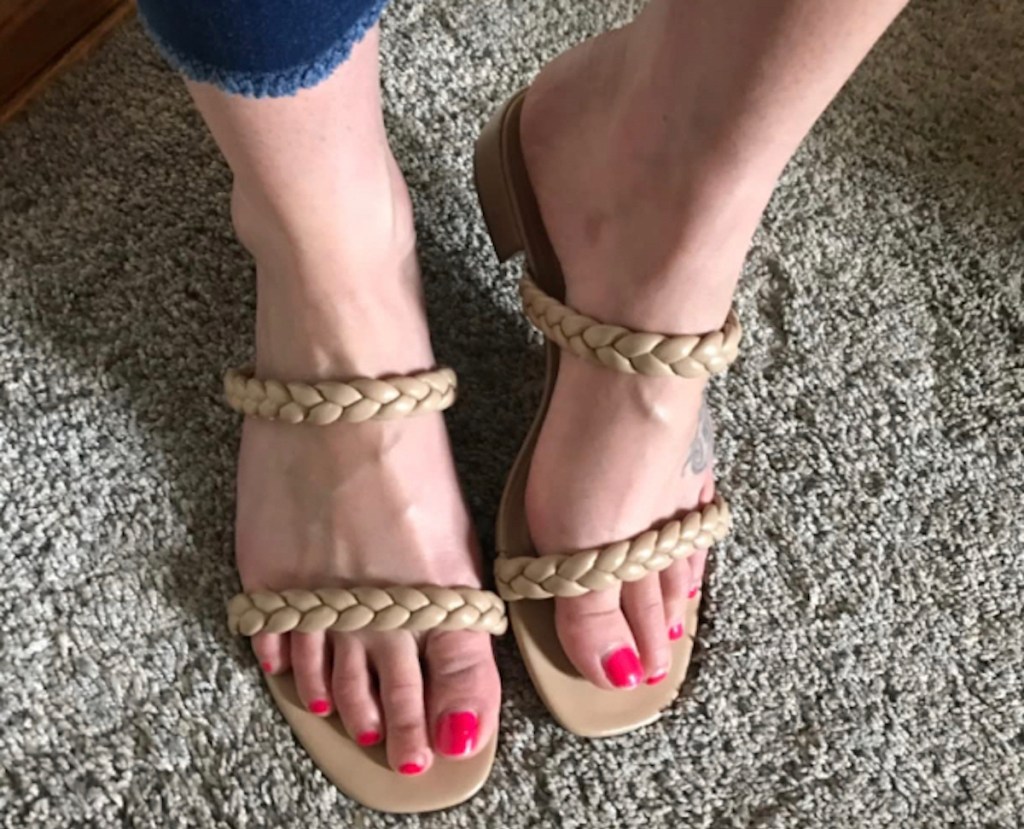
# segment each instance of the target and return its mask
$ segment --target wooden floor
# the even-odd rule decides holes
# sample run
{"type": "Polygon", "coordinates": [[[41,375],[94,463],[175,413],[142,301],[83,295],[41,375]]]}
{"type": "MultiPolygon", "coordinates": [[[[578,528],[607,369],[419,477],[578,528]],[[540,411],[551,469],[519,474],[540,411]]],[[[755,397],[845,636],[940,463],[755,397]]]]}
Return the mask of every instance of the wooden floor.
{"type": "Polygon", "coordinates": [[[135,7],[131,0],[0,0],[0,125],[8,120],[61,71],[84,57],[104,39],[135,7]]]}

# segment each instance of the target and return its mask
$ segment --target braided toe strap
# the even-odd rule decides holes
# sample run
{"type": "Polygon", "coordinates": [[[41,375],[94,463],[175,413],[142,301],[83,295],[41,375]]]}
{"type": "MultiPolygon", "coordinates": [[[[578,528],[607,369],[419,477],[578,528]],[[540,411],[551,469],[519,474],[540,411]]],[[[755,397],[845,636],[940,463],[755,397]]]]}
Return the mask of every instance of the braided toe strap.
{"type": "Polygon", "coordinates": [[[228,603],[228,624],[232,633],[250,637],[260,632],[277,634],[293,631],[308,633],[323,631],[349,632],[363,629],[381,631],[469,630],[499,635],[506,631],[507,621],[504,602],[493,592],[468,587],[409,586],[330,588],[315,590],[294,589],[277,592],[266,591],[238,594],[228,603]]]}
{"type": "Polygon", "coordinates": [[[358,378],[342,382],[328,381],[311,384],[258,379],[247,369],[229,369],[223,378],[226,401],[231,408],[241,413],[293,424],[306,422],[317,425],[327,425],[340,421],[352,423],[370,420],[389,420],[423,413],[443,411],[451,406],[455,399],[457,387],[456,374],[448,367],[405,376],[396,376],[383,379],[358,378]]]}
{"type": "Polygon", "coordinates": [[[729,506],[719,495],[711,503],[665,524],[659,528],[646,531],[632,538],[603,547],[570,554],[557,554],[534,557],[529,556],[508,558],[499,556],[494,566],[499,594],[507,601],[574,597],[611,588],[623,582],[637,581],[649,573],[661,571],[698,550],[707,549],[727,535],[730,524],[729,506]]]}
{"type": "Polygon", "coordinates": [[[731,309],[722,329],[700,335],[669,335],[634,331],[622,326],[606,324],[577,312],[544,292],[529,275],[524,275],[519,283],[525,314],[548,339],[586,361],[626,373],[650,376],[678,376],[686,378],[699,378],[723,372],[736,358],[742,333],[742,327],[735,312],[731,309]]]}

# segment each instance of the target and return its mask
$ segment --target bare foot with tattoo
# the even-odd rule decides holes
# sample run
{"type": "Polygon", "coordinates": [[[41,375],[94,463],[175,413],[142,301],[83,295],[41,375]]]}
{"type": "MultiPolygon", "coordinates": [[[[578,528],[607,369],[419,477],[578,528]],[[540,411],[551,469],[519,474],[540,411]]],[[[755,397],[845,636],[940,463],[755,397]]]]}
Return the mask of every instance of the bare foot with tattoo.
{"type": "MultiPolygon", "coordinates": [[[[567,304],[598,319],[645,331],[690,335],[719,329],[725,320],[748,246],[780,173],[819,115],[905,1],[872,4],[799,2],[726,4],[707,1],[650,0],[632,24],[579,45],[545,67],[526,95],[521,122],[522,153],[550,240],[565,275],[567,304]]],[[[541,553],[572,551],[628,537],[713,498],[711,422],[702,406],[703,381],[631,376],[598,368],[563,352],[550,406],[534,452],[525,496],[530,536],[541,553]]],[[[556,624],[563,648],[578,670],[598,686],[627,688],[665,676],[671,640],[679,635],[684,603],[702,581],[704,558],[696,558],[622,587],[556,601],[556,624]]]]}
{"type": "MultiPolygon", "coordinates": [[[[643,330],[697,333],[721,327],[758,212],[756,200],[727,225],[701,227],[697,217],[683,225],[669,186],[694,188],[691,181],[668,182],[655,151],[638,145],[648,140],[637,110],[644,102],[608,100],[608,91],[619,78],[628,78],[628,29],[593,40],[559,58],[543,71],[527,95],[522,124],[524,155],[549,235],[566,274],[567,304],[593,317],[643,330]],[[632,124],[632,129],[616,135],[615,123],[632,124]],[[605,175],[576,175],[580,170],[602,170],[605,175]]],[[[563,353],[555,389],[534,454],[526,490],[526,511],[531,536],[542,554],[583,549],[632,536],[714,498],[712,419],[703,401],[705,381],[631,376],[606,370],[563,353]]],[[[556,600],[556,626],[564,650],[577,669],[600,688],[626,688],[662,681],[669,672],[673,641],[684,635],[684,608],[702,584],[703,553],[633,583],[575,598],[556,600]]]]}

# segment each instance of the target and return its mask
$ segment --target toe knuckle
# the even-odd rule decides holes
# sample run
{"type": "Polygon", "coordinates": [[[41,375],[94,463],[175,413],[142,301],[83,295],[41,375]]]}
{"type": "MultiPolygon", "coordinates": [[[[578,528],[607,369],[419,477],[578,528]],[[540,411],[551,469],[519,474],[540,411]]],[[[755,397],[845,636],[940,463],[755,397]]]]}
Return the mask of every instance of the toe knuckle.
{"type": "Polygon", "coordinates": [[[387,706],[397,709],[406,709],[422,706],[422,687],[421,683],[410,681],[390,682],[383,686],[381,692],[382,698],[387,706]]]}
{"type": "Polygon", "coordinates": [[[368,697],[368,690],[365,684],[354,677],[343,676],[334,678],[332,685],[336,695],[339,699],[350,700],[361,700],[368,697]]]}
{"type": "Polygon", "coordinates": [[[390,740],[407,743],[416,742],[422,740],[425,734],[425,725],[422,717],[411,714],[390,717],[387,722],[388,736],[390,740]]]}

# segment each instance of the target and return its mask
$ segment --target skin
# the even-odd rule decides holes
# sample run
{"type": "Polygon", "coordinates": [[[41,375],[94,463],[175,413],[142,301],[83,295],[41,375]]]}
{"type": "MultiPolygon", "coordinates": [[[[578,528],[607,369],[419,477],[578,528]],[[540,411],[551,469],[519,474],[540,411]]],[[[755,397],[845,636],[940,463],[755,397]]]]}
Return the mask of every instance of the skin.
{"type": "Polygon", "coordinates": [[[698,418],[697,432],[692,442],[684,464],[682,473],[685,477],[688,473],[700,474],[710,467],[714,460],[714,429],[709,408],[706,399],[702,402],[698,418]]]}
{"type": "MultiPolygon", "coordinates": [[[[718,328],[724,320],[752,233],[780,172],[817,117],[902,6],[903,1],[815,0],[652,0],[632,25],[579,45],[545,67],[527,95],[522,128],[525,159],[550,236],[565,270],[569,304],[606,321],[668,333],[698,333],[718,328]]],[[[196,83],[188,87],[233,173],[232,214],[238,237],[255,259],[257,276],[256,367],[260,377],[309,380],[415,372],[435,365],[423,311],[410,200],[384,133],[378,82],[378,32],[374,28],[329,80],[289,98],[248,100],[196,83]]],[[[482,576],[478,546],[458,485],[442,416],[428,415],[408,420],[332,428],[291,428],[250,418],[244,426],[238,473],[237,562],[245,589],[397,582],[480,585],[482,576]]],[[[630,377],[565,358],[527,484],[527,520],[541,552],[563,552],[627,537],[713,497],[713,432],[700,381],[630,377]]],[[[500,685],[489,639],[484,633],[259,635],[252,642],[261,665],[272,674],[293,671],[301,700],[325,716],[339,715],[354,738],[386,738],[389,762],[397,770],[426,769],[438,752],[469,756],[487,743],[497,727],[500,685]],[[450,714],[472,714],[478,724],[472,739],[453,744],[450,714]]],[[[681,620],[683,603],[703,578],[704,557],[696,557],[623,588],[555,602],[559,636],[570,659],[594,684],[611,688],[605,658],[624,647],[638,654],[641,679],[654,679],[668,667],[669,630],[681,620]]]]}
{"type": "MultiPolygon", "coordinates": [[[[633,24],[582,44],[549,64],[529,90],[524,107],[522,133],[526,162],[546,227],[565,273],[568,304],[595,318],[637,329],[674,334],[696,334],[718,329],[726,317],[749,243],[780,173],[818,116],[902,7],[902,0],[869,3],[807,0],[757,0],[724,3],[713,0],[651,0],[633,24]]],[[[570,357],[563,360],[544,426],[539,435],[525,498],[531,536],[542,553],[580,549],[632,536],[714,497],[712,465],[679,473],[679,457],[689,457],[700,427],[704,381],[639,377],[609,372],[570,357]]],[[[577,669],[599,687],[614,687],[605,665],[608,656],[625,648],[637,654],[645,679],[665,670],[669,656],[669,630],[682,622],[685,599],[703,580],[703,556],[613,590],[556,601],[556,621],[562,646],[577,669]]]]}

